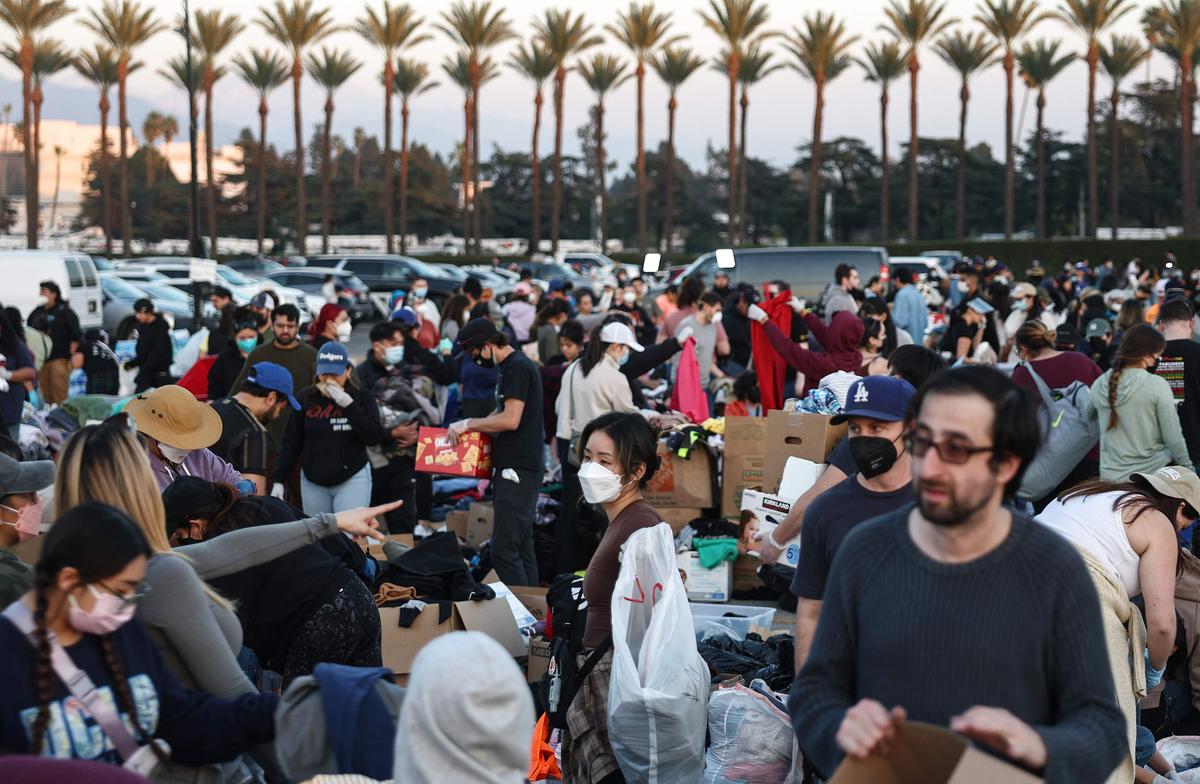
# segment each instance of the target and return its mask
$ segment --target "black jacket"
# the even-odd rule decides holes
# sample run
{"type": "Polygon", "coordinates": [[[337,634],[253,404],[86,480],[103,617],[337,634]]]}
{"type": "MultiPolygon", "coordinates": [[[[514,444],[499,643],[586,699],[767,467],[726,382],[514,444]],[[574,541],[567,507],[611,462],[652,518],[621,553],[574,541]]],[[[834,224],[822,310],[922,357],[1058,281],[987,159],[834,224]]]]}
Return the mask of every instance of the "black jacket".
{"type": "Polygon", "coordinates": [[[372,395],[351,383],[345,388],[353,402],[345,408],[340,407],[313,386],[304,389],[296,396],[302,408],[289,417],[276,467],[275,481],[287,483],[298,459],[308,482],[331,487],[343,483],[367,464],[367,447],[381,444],[389,440],[389,434],[382,426],[378,407],[372,395]]]}
{"type": "Polygon", "coordinates": [[[155,320],[149,324],[138,326],[139,335],[136,347],[135,359],[128,363],[126,367],[139,369],[135,382],[140,386],[146,383],[155,383],[169,373],[173,357],[173,345],[168,326],[161,314],[156,314],[155,320]]]}
{"type": "Polygon", "coordinates": [[[208,370],[208,391],[207,396],[210,401],[225,397],[230,395],[234,384],[245,365],[246,359],[234,345],[222,350],[208,370]]]}

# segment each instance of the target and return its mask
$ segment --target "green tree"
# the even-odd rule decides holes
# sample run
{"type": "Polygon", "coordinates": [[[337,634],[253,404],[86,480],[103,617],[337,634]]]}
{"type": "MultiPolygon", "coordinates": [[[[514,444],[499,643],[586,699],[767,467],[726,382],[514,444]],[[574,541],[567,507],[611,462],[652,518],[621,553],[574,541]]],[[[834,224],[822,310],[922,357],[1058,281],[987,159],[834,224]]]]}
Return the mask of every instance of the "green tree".
{"type": "Polygon", "coordinates": [[[666,244],[660,242],[660,248],[669,253],[673,250],[673,235],[674,177],[676,165],[675,152],[675,121],[678,104],[678,91],[682,84],[703,65],[704,60],[685,47],[673,46],[665,49],[652,61],[652,65],[660,79],[667,85],[669,93],[668,108],[668,138],[666,143],[665,186],[665,207],[663,215],[662,234],[666,244]]]}
{"type": "MultiPolygon", "coordinates": [[[[400,167],[400,199],[399,216],[400,250],[402,254],[407,252],[409,175],[409,124],[411,99],[436,87],[438,83],[429,80],[429,70],[426,64],[401,58],[397,63],[394,75],[394,89],[401,97],[402,133],[400,167]]],[[[388,168],[389,176],[392,169],[388,168]]]]}
{"type": "MultiPolygon", "coordinates": [[[[144,119],[142,125],[142,133],[144,142],[148,145],[155,145],[162,136],[165,117],[161,112],[151,111],[144,119]]],[[[152,168],[146,174],[148,187],[153,190],[154,178],[154,169],[152,168]]],[[[152,166],[151,158],[147,157],[147,164],[152,166]]]]}
{"type": "Polygon", "coordinates": [[[98,176],[101,184],[102,198],[101,217],[99,222],[105,237],[105,257],[112,257],[112,227],[110,199],[108,123],[108,114],[110,110],[109,92],[112,86],[117,80],[117,62],[112,50],[101,44],[96,44],[92,49],[83,51],[75,60],[75,68],[84,78],[95,86],[99,92],[100,135],[98,151],[98,176]]]}
{"type": "Polygon", "coordinates": [[[510,58],[509,65],[534,84],[534,118],[531,142],[531,182],[532,200],[531,205],[532,215],[529,248],[531,254],[537,251],[541,236],[541,188],[542,182],[541,163],[539,155],[539,141],[544,100],[543,91],[545,83],[555,72],[556,64],[551,54],[538,41],[520,45],[510,58]]]}
{"type": "MultiPolygon", "coordinates": [[[[597,53],[577,66],[577,70],[596,97],[596,104],[594,109],[595,129],[597,184],[600,203],[600,216],[601,248],[606,247],[608,238],[607,211],[607,194],[605,184],[606,157],[605,157],[603,121],[605,112],[604,101],[608,93],[631,79],[627,64],[610,55],[597,53]]],[[[645,200],[640,198],[639,213],[639,235],[643,230],[644,216],[641,211],[645,200]]],[[[639,191],[643,185],[638,184],[639,191]]],[[[644,159],[641,168],[644,170],[644,159]]]]}
{"type": "MultiPolygon", "coordinates": [[[[322,253],[328,253],[331,227],[332,171],[331,151],[332,127],[335,91],[362,67],[362,63],[346,51],[322,47],[319,54],[310,54],[307,60],[307,67],[314,81],[324,89],[326,98],[324,106],[325,118],[322,137],[321,173],[322,253]]],[[[384,204],[384,214],[390,214],[390,205],[384,204]]]]}
{"type": "Polygon", "coordinates": [[[1110,180],[1108,184],[1110,193],[1110,221],[1113,231],[1113,238],[1117,239],[1120,226],[1120,129],[1119,125],[1120,85],[1151,53],[1134,37],[1113,35],[1110,44],[1101,48],[1099,55],[1101,65],[1113,83],[1110,101],[1110,180]]]}
{"type": "Polygon", "coordinates": [[[267,129],[269,109],[268,95],[286,82],[290,75],[290,69],[285,59],[277,53],[266,50],[251,49],[247,54],[234,57],[233,63],[243,81],[255,91],[259,99],[258,111],[260,120],[259,142],[256,153],[257,171],[255,182],[257,198],[257,253],[263,255],[265,248],[267,200],[266,196],[267,178],[266,163],[267,129]]]}
{"type": "Polygon", "coordinates": [[[906,63],[898,42],[882,42],[868,45],[859,64],[864,70],[867,80],[880,86],[881,165],[880,216],[880,239],[886,243],[890,237],[890,195],[888,125],[889,92],[891,83],[902,76],[906,68],[906,63]]]}
{"type": "Polygon", "coordinates": [[[1040,239],[1046,236],[1045,210],[1046,206],[1045,171],[1045,140],[1044,112],[1046,104],[1045,87],[1077,58],[1074,54],[1059,54],[1060,42],[1042,40],[1030,45],[1026,44],[1017,57],[1022,75],[1030,89],[1036,89],[1038,94],[1037,101],[1037,200],[1036,215],[1037,235],[1040,239]]]}

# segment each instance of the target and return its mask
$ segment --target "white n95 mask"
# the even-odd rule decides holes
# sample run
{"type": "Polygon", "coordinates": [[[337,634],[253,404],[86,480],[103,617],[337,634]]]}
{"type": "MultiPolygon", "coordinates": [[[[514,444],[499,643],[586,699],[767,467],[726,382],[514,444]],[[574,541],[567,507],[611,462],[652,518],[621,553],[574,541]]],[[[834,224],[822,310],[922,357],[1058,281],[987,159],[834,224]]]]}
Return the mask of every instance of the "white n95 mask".
{"type": "Polygon", "coordinates": [[[578,472],[578,477],[585,500],[592,504],[601,504],[611,502],[617,499],[621,492],[623,484],[620,476],[595,461],[587,461],[582,464],[578,472]]]}

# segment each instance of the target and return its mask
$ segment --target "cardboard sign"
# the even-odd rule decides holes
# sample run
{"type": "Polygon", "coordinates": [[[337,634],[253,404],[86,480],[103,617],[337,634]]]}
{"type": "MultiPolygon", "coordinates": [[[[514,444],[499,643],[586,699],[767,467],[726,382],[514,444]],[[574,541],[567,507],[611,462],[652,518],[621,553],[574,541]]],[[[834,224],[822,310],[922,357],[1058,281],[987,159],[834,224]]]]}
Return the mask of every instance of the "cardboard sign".
{"type": "Polygon", "coordinates": [[[712,602],[726,602],[730,599],[732,590],[732,564],[728,561],[723,561],[711,570],[703,568],[700,563],[699,553],[693,551],[677,553],[677,565],[683,575],[686,594],[689,601],[712,602]]]}
{"type": "Polygon", "coordinates": [[[661,464],[643,492],[646,502],[655,507],[687,507],[707,509],[714,505],[712,484],[713,470],[712,460],[706,449],[699,447],[691,449],[687,460],[674,455],[660,442],[658,449],[661,464]]]}
{"type": "Polygon", "coordinates": [[[491,502],[475,502],[470,505],[467,514],[467,524],[465,540],[468,545],[475,548],[479,548],[486,542],[491,539],[494,523],[494,508],[491,502]]]}
{"type": "Polygon", "coordinates": [[[415,469],[419,472],[478,478],[490,478],[492,473],[492,442],[490,436],[475,432],[467,432],[452,445],[447,438],[448,430],[444,428],[421,427],[418,432],[415,462],[415,469]]]}
{"type": "Polygon", "coordinates": [[[765,456],[767,428],[768,424],[764,417],[725,417],[723,465],[722,472],[722,493],[720,514],[724,517],[737,517],[743,490],[752,487],[762,487],[765,456]]]}
{"type": "Polygon", "coordinates": [[[896,729],[896,734],[889,755],[858,759],[847,757],[830,780],[830,784],[1036,784],[1040,779],[1012,765],[972,747],[967,739],[946,729],[917,722],[901,722],[896,729]]]}
{"type": "Polygon", "coordinates": [[[768,412],[765,457],[761,487],[768,492],[775,492],[779,487],[788,458],[795,456],[817,463],[825,463],[828,455],[846,433],[846,425],[833,426],[828,415],[774,410],[768,412]]]}

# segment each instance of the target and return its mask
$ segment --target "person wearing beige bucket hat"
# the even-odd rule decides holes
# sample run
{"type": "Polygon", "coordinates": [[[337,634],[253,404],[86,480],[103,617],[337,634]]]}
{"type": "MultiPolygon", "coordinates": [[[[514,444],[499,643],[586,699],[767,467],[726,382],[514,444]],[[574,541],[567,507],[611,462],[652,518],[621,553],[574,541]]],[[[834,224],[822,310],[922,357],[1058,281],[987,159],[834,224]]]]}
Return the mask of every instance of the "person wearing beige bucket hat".
{"type": "Polygon", "coordinates": [[[224,483],[240,487],[245,485],[245,480],[235,469],[208,449],[221,437],[222,419],[211,407],[197,400],[191,392],[177,385],[167,385],[149,392],[139,394],[129,401],[124,410],[131,418],[146,447],[152,471],[161,492],[181,475],[196,476],[215,483],[224,483]]]}

